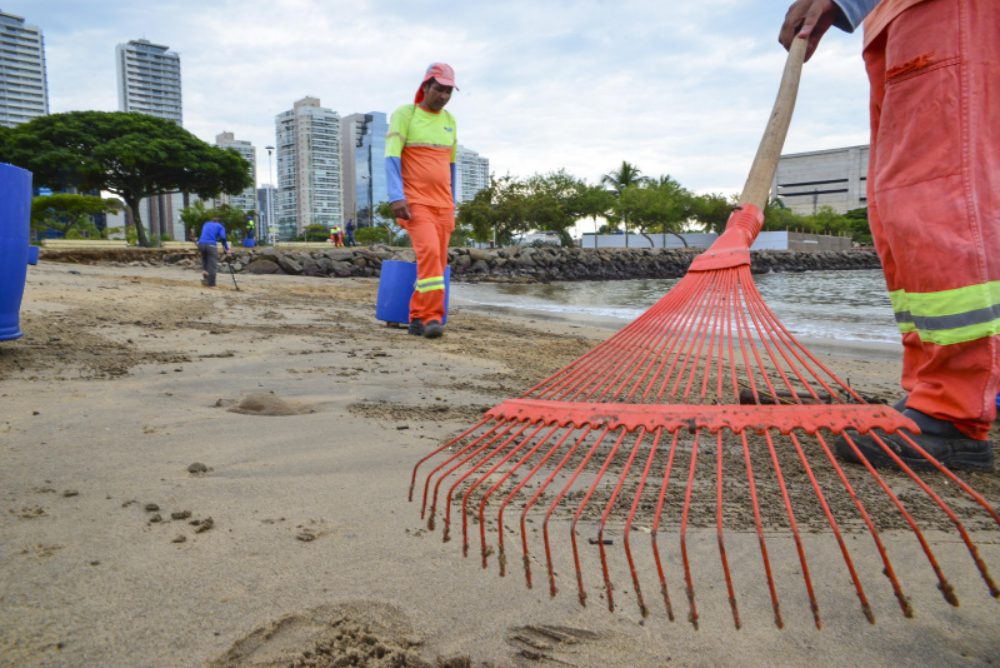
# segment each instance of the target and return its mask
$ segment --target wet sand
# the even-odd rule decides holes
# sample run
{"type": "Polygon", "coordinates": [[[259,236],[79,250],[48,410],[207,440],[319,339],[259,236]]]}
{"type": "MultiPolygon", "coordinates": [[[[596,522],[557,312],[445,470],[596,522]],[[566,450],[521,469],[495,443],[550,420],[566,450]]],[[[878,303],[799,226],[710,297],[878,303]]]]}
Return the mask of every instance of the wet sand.
{"type": "MultiPolygon", "coordinates": [[[[175,268],[42,263],[30,269],[21,320],[25,338],[0,344],[0,666],[273,666],[394,665],[595,666],[730,665],[995,665],[1000,663],[1000,615],[959,536],[919,503],[914,514],[962,603],[957,609],[943,601],[933,572],[912,533],[889,522],[882,534],[916,616],[905,620],[867,533],[847,532],[877,624],[867,623],[833,537],[817,525],[803,536],[825,628],[815,630],[793,543],[777,519],[766,528],[786,628],[777,629],[752,519],[736,520],[725,541],[743,628],[735,631],[708,500],[700,506],[707,521],[693,524],[688,547],[698,593],[699,629],[690,624],[676,540],[663,547],[676,620],[668,621],[648,549],[636,554],[650,616],[639,615],[628,571],[620,560],[612,563],[616,612],[608,612],[601,577],[585,584],[589,605],[580,607],[566,545],[553,548],[560,594],[550,599],[536,545],[536,586],[526,589],[520,564],[499,578],[494,557],[484,573],[477,550],[463,560],[459,540],[441,543],[441,530],[430,531],[406,496],[413,466],[421,457],[477,422],[483,411],[561,368],[613,332],[603,323],[479,312],[453,300],[446,337],[428,342],[374,320],[375,280],[240,275],[238,292],[224,273],[215,291],[199,288],[197,272],[175,268]]],[[[805,342],[864,393],[892,400],[899,367],[892,350],[805,342]]],[[[970,527],[986,566],[1000,573],[1000,531],[977,519],[970,527]]],[[[994,508],[1000,500],[996,473],[969,477],[994,508]]],[[[596,547],[583,540],[586,572],[600,574],[596,547]]]]}

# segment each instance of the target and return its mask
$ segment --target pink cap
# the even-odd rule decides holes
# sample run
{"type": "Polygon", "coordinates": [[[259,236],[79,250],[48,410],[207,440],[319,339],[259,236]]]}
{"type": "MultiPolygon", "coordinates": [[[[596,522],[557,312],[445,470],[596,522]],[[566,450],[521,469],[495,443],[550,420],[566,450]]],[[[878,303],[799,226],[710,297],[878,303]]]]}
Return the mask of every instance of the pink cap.
{"type": "Polygon", "coordinates": [[[435,62],[428,67],[420,86],[415,96],[414,102],[418,104],[424,99],[424,94],[423,87],[429,80],[433,79],[438,83],[444,86],[449,86],[458,90],[455,80],[455,74],[453,68],[449,65],[445,63],[435,62]]]}

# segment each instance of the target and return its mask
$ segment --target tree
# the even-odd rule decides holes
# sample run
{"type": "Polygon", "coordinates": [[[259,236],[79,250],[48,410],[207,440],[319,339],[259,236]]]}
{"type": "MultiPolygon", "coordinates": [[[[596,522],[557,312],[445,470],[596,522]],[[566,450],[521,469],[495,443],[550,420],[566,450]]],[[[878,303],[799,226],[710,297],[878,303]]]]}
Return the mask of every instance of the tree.
{"type": "MultiPolygon", "coordinates": [[[[603,175],[600,182],[611,190],[619,200],[626,189],[633,186],[638,187],[650,182],[648,177],[642,176],[640,168],[624,160],[619,168],[603,175]]],[[[624,227],[626,248],[628,245],[628,218],[625,212],[619,209],[620,219],[624,227]]]]}
{"type": "Polygon", "coordinates": [[[76,237],[80,238],[101,237],[100,233],[90,216],[117,211],[120,203],[111,199],[105,199],[95,196],[59,193],[49,196],[40,196],[32,198],[31,213],[31,229],[33,233],[43,233],[48,229],[54,229],[69,238],[76,237]]]}
{"type": "Polygon", "coordinates": [[[713,232],[719,234],[723,232],[730,216],[737,203],[737,198],[727,198],[720,194],[714,193],[701,196],[693,196],[691,204],[691,214],[692,218],[703,225],[706,232],[713,232]]]}
{"type": "Polygon", "coordinates": [[[131,212],[139,244],[148,246],[149,242],[140,217],[138,203],[144,197],[173,192],[192,192],[205,199],[224,193],[237,194],[252,184],[248,164],[234,149],[223,149],[209,145],[171,121],[137,113],[81,111],[42,116],[20,125],[8,132],[0,145],[0,160],[21,166],[33,172],[36,183],[59,189],[72,186],[82,191],[98,190],[111,192],[121,197],[131,212]]]}
{"type": "Polygon", "coordinates": [[[685,220],[689,217],[691,208],[691,194],[675,180],[668,176],[662,176],[657,180],[648,180],[628,186],[620,193],[616,208],[622,219],[630,221],[635,224],[638,230],[649,242],[653,246],[649,233],[654,232],[677,234],[680,230],[685,220]]]}
{"type": "Polygon", "coordinates": [[[192,233],[198,234],[203,224],[210,220],[216,220],[223,225],[230,239],[240,238],[244,237],[247,223],[247,214],[239,208],[225,204],[211,208],[206,208],[204,203],[200,200],[182,210],[180,216],[185,229],[185,235],[188,239],[192,233]]]}

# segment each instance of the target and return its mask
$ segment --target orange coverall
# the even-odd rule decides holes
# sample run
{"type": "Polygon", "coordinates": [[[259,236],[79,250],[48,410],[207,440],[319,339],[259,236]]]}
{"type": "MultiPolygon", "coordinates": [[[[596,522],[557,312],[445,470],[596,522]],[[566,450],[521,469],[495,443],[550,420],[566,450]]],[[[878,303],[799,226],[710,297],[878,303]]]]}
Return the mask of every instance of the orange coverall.
{"type": "Polygon", "coordinates": [[[996,398],[1000,378],[1000,119],[1000,0],[884,0],[866,20],[864,58],[871,85],[871,143],[868,182],[869,219],[904,345],[902,386],[910,393],[906,406],[950,422],[972,438],[985,440],[996,414],[996,398]]]}
{"type": "Polygon", "coordinates": [[[387,176],[390,201],[406,198],[410,210],[411,220],[396,219],[398,224],[409,234],[417,259],[417,281],[410,305],[410,321],[420,319],[425,324],[435,320],[443,324],[445,315],[445,287],[444,274],[448,259],[447,248],[455,226],[454,171],[457,148],[457,134],[454,117],[445,110],[434,113],[413,104],[400,107],[392,115],[386,142],[387,176]]]}

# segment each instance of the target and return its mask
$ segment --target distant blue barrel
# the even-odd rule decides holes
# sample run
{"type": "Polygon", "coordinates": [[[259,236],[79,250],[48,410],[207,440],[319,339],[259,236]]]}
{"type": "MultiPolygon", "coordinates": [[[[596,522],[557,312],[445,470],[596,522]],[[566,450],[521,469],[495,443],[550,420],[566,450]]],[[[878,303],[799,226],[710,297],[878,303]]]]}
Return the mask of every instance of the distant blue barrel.
{"type": "Polygon", "coordinates": [[[242,242],[243,247],[250,248],[255,247],[256,243],[252,236],[247,236],[242,242]]]}
{"type": "Polygon", "coordinates": [[[32,174],[28,171],[8,164],[0,163],[0,341],[19,338],[22,334],[19,325],[19,312],[24,290],[29,254],[29,235],[32,174]]]}
{"type": "MultiPolygon", "coordinates": [[[[417,267],[415,262],[408,262],[392,260],[382,262],[376,306],[376,319],[390,323],[409,324],[409,307],[417,277],[417,267]]],[[[450,267],[446,266],[444,275],[445,285],[445,314],[443,324],[447,323],[447,313],[450,291],[450,267]]]]}
{"type": "Polygon", "coordinates": [[[37,265],[39,260],[40,250],[39,246],[29,245],[28,250],[28,265],[37,265]]]}

